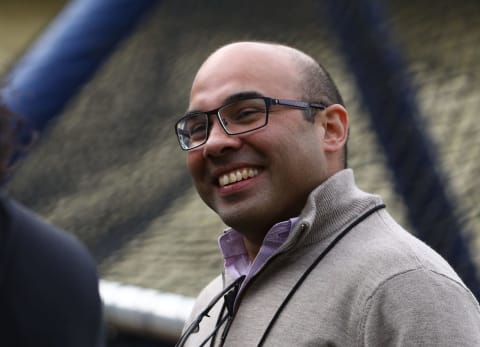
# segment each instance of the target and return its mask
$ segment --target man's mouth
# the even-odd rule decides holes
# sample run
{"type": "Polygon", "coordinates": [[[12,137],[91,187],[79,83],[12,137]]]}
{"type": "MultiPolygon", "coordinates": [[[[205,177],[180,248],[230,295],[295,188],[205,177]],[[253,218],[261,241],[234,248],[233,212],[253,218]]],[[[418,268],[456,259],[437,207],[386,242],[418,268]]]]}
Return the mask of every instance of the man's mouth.
{"type": "Polygon", "coordinates": [[[221,187],[237,182],[251,178],[257,175],[258,175],[258,169],[252,168],[244,168],[242,169],[238,169],[222,175],[219,177],[218,182],[219,186],[221,187]]]}

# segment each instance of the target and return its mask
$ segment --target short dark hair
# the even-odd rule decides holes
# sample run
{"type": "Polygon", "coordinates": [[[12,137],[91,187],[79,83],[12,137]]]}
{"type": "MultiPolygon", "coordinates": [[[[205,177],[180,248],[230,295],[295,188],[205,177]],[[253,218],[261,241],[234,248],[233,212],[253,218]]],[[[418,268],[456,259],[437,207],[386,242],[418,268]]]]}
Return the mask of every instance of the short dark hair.
{"type": "MultiPolygon", "coordinates": [[[[303,96],[307,102],[320,102],[326,105],[339,104],[345,107],[344,101],[336,85],[327,69],[318,62],[313,59],[301,59],[300,56],[296,56],[297,63],[301,76],[301,87],[303,96]]],[[[348,168],[348,154],[347,141],[344,146],[343,155],[343,164],[344,168],[348,168]]]]}
{"type": "Polygon", "coordinates": [[[326,105],[339,104],[345,107],[343,99],[335,83],[326,69],[319,63],[315,61],[307,62],[309,61],[305,61],[301,64],[300,69],[302,76],[302,83],[303,93],[307,100],[325,103],[326,105]]]}

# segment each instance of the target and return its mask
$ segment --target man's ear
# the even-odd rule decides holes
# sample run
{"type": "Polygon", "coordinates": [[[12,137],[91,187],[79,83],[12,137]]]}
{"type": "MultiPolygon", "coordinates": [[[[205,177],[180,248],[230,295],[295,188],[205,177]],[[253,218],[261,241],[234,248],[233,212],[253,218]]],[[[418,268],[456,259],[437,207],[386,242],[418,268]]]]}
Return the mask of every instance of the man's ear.
{"type": "Polygon", "coordinates": [[[333,153],[342,149],[347,140],[349,123],[348,113],[342,105],[338,104],[329,105],[323,112],[322,119],[322,125],[325,132],[323,142],[325,152],[333,153]]]}

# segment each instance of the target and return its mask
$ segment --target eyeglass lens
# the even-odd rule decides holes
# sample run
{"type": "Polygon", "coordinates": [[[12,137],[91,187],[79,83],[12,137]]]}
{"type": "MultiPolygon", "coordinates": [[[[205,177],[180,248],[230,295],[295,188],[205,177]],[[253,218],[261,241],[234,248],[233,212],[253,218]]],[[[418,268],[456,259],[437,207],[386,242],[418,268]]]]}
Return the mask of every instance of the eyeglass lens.
{"type": "MultiPolygon", "coordinates": [[[[266,125],[267,119],[267,107],[266,100],[262,98],[251,98],[228,104],[222,107],[218,111],[218,115],[223,128],[229,135],[239,134],[257,129],[266,125]]],[[[207,113],[191,113],[178,122],[177,127],[177,134],[181,144],[184,149],[188,149],[196,147],[206,142],[208,135],[208,128],[209,122],[207,113]]]]}

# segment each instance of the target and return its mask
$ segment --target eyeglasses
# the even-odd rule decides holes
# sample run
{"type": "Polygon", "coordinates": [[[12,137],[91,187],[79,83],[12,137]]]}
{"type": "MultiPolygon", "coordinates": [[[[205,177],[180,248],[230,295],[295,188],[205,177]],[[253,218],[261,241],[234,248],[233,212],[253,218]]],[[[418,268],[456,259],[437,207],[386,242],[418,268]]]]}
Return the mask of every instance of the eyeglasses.
{"type": "Polygon", "coordinates": [[[203,112],[194,111],[188,113],[176,123],[175,128],[176,134],[182,150],[190,150],[198,147],[206,143],[211,126],[210,115],[216,115],[224,131],[229,135],[236,135],[246,133],[263,127],[267,125],[270,106],[275,105],[287,106],[299,109],[325,109],[327,106],[323,104],[291,100],[275,99],[267,97],[252,97],[229,103],[211,111],[203,112]]]}
{"type": "Polygon", "coordinates": [[[224,302],[219,315],[215,328],[204,340],[198,347],[202,347],[211,339],[215,340],[217,333],[226,321],[227,324],[221,337],[222,340],[224,340],[228,331],[233,318],[233,310],[234,302],[241,284],[246,276],[244,275],[234,281],[213,298],[206,308],[201,312],[185,331],[176,343],[175,347],[183,347],[191,334],[198,332],[200,323],[204,317],[210,317],[209,313],[212,309],[223,296],[224,302]],[[225,310],[227,311],[225,315],[225,310]]]}

